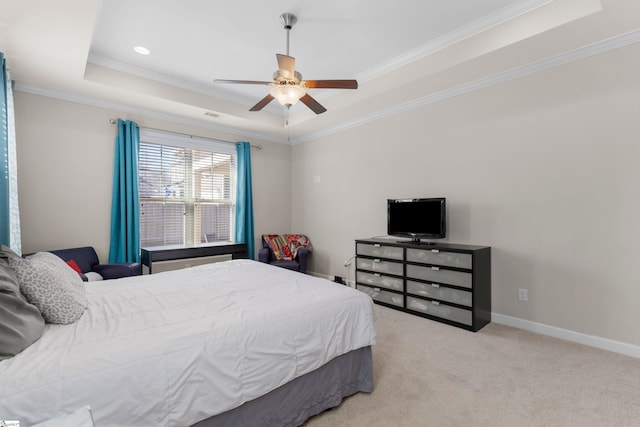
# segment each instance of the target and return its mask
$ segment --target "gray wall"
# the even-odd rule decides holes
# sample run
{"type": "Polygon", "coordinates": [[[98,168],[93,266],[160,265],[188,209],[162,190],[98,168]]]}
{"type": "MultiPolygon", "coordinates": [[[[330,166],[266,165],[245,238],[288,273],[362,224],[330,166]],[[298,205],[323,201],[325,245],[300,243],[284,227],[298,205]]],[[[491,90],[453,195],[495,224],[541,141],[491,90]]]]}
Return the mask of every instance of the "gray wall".
{"type": "Polygon", "coordinates": [[[492,246],[493,313],[639,346],[640,263],[637,259],[640,252],[640,113],[639,46],[633,45],[405,112],[293,147],[294,183],[292,201],[292,230],[308,233],[315,246],[309,269],[325,275],[347,275],[353,280],[353,266],[346,270],[343,264],[354,254],[354,239],[386,234],[386,198],[446,196],[448,207],[448,241],[492,246]],[[518,288],[528,288],[529,302],[518,301],[518,288]]]}

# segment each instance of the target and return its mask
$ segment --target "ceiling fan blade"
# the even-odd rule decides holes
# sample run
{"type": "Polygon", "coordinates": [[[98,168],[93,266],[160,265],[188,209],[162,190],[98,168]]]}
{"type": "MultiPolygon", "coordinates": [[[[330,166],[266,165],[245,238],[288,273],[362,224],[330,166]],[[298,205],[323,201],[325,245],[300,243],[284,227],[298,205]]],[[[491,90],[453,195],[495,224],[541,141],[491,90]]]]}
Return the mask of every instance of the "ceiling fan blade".
{"type": "Polygon", "coordinates": [[[271,102],[274,98],[271,94],[267,94],[267,96],[266,96],[250,109],[249,111],[259,111],[262,109],[271,102]]]}
{"type": "Polygon", "coordinates": [[[232,80],[216,79],[215,78],[214,83],[233,84],[248,84],[265,85],[269,85],[273,82],[261,81],[239,80],[232,80]]]}
{"type": "Polygon", "coordinates": [[[301,103],[302,102],[313,111],[317,114],[319,114],[323,113],[328,110],[324,107],[308,94],[306,94],[300,98],[301,103]]]}
{"type": "Polygon", "coordinates": [[[331,88],[340,89],[358,89],[358,84],[357,80],[305,80],[303,83],[304,86],[308,88],[323,88],[327,89],[331,88]]]}
{"type": "Polygon", "coordinates": [[[279,70],[280,75],[285,78],[295,78],[295,58],[285,55],[280,54],[276,54],[279,70]]]}

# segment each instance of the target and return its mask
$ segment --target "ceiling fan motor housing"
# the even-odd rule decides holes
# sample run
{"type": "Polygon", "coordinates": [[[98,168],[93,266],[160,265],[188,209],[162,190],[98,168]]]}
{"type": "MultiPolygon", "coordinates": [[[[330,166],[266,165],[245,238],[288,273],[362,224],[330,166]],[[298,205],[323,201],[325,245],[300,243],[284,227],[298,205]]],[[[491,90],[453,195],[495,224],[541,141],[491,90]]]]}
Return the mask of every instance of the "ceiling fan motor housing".
{"type": "Polygon", "coordinates": [[[282,73],[281,70],[276,70],[273,75],[273,79],[275,84],[284,85],[286,84],[291,85],[295,85],[299,84],[302,80],[302,74],[295,70],[293,76],[287,76],[282,73]]]}

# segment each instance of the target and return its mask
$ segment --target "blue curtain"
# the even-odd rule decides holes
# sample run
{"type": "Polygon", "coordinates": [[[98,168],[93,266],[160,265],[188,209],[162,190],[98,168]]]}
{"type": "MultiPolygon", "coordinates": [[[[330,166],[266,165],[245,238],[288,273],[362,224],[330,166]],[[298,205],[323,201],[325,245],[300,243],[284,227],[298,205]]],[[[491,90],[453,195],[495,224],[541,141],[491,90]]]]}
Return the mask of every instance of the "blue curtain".
{"type": "Polygon", "coordinates": [[[248,255],[249,259],[254,259],[254,235],[253,214],[252,191],[251,166],[250,144],[247,142],[241,142],[237,144],[237,180],[236,203],[235,234],[235,241],[241,243],[247,243],[248,255]]]}
{"type": "Polygon", "coordinates": [[[0,52],[0,138],[0,243],[11,248],[17,253],[21,253],[20,221],[18,203],[17,176],[17,168],[15,126],[11,81],[4,54],[0,52]]]}
{"type": "Polygon", "coordinates": [[[109,255],[109,262],[140,262],[140,255],[139,197],[138,186],[138,157],[140,142],[140,133],[137,124],[132,121],[118,119],[118,134],[115,141],[115,153],[111,219],[111,235],[109,255]]]}

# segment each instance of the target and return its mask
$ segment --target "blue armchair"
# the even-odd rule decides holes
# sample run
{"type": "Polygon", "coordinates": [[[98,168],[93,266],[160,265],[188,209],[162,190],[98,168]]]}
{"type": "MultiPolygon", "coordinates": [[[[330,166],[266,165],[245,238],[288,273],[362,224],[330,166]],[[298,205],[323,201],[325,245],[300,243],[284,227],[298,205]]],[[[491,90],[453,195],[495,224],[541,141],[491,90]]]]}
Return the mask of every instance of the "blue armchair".
{"type": "Polygon", "coordinates": [[[104,279],[112,279],[140,275],[143,271],[140,263],[116,263],[100,264],[98,257],[93,247],[79,247],[66,249],[48,251],[58,256],[66,262],[74,260],[81,271],[80,275],[84,282],[88,280],[85,273],[92,272],[98,273],[104,279]]]}
{"type": "Polygon", "coordinates": [[[261,262],[303,273],[306,273],[308,257],[312,250],[311,245],[306,236],[300,235],[293,235],[285,234],[283,235],[262,235],[262,243],[263,247],[258,251],[258,260],[261,262]],[[281,252],[277,255],[273,252],[279,248],[274,242],[279,241],[284,246],[293,247],[292,254],[295,253],[292,259],[286,259],[281,252]],[[304,242],[301,246],[299,242],[304,242]]]}

